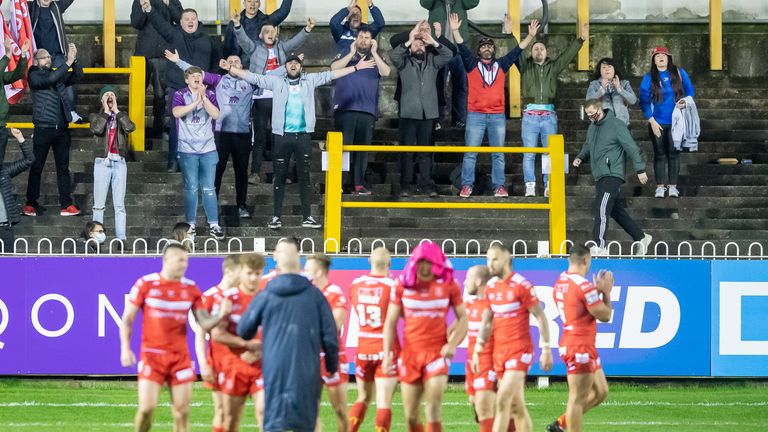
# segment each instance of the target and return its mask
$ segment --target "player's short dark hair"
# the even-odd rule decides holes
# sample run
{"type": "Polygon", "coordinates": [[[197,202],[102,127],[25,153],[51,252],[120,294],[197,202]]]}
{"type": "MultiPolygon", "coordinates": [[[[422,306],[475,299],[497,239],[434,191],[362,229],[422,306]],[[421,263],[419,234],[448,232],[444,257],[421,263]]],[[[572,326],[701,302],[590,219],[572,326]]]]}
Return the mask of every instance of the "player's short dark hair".
{"type": "Polygon", "coordinates": [[[294,245],[297,251],[301,251],[301,248],[299,240],[295,237],[286,237],[288,238],[283,238],[278,241],[278,244],[282,243],[286,243],[294,245]]]}
{"type": "Polygon", "coordinates": [[[323,253],[317,253],[308,257],[307,260],[313,260],[317,262],[323,269],[326,273],[330,270],[331,264],[331,258],[323,253]]]}
{"type": "Polygon", "coordinates": [[[262,254],[254,253],[247,253],[239,256],[238,261],[240,265],[245,266],[252,270],[256,271],[263,270],[266,266],[266,261],[262,254]]]}
{"type": "Polygon", "coordinates": [[[163,251],[163,258],[167,255],[169,251],[174,250],[182,251],[182,252],[186,253],[189,251],[182,244],[173,242],[168,242],[170,243],[167,243],[163,251]]]}
{"type": "Polygon", "coordinates": [[[590,251],[585,245],[577,244],[572,246],[569,252],[569,263],[576,264],[586,264],[586,258],[590,256],[590,251]]]}
{"type": "Polygon", "coordinates": [[[226,257],[225,258],[222,263],[222,272],[225,272],[227,270],[237,266],[240,265],[239,259],[239,255],[235,254],[231,254],[226,257]]]}
{"type": "Polygon", "coordinates": [[[197,17],[198,13],[195,9],[191,8],[186,8],[182,10],[182,16],[187,13],[194,13],[197,17]]]}
{"type": "Polygon", "coordinates": [[[494,242],[489,246],[488,250],[497,250],[508,253],[511,253],[510,249],[502,244],[498,242],[494,242]]]}

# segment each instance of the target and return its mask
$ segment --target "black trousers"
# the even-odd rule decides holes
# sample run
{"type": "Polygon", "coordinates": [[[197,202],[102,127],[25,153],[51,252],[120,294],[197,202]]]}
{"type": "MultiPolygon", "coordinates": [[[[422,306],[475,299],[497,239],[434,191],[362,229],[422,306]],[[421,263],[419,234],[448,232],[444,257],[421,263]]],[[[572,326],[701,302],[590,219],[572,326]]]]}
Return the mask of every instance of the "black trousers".
{"type": "Polygon", "coordinates": [[[595,215],[593,231],[593,239],[598,247],[605,248],[607,244],[605,237],[608,229],[609,219],[612,218],[631,236],[634,241],[639,241],[643,239],[644,233],[628,213],[626,209],[626,201],[621,195],[621,187],[623,180],[619,178],[608,176],[598,180],[596,186],[596,195],[594,203],[594,211],[595,215]]]}
{"type": "Polygon", "coordinates": [[[8,254],[14,252],[14,244],[15,238],[12,226],[8,224],[2,224],[0,227],[0,239],[3,243],[0,243],[0,254],[4,253],[8,254]]]}
{"type": "Polygon", "coordinates": [[[305,220],[311,215],[311,197],[310,168],[312,145],[310,134],[306,133],[286,133],[282,136],[274,134],[274,156],[273,160],[274,170],[273,190],[274,194],[273,208],[274,216],[282,217],[282,206],[285,194],[286,178],[288,174],[291,156],[295,159],[298,175],[302,215],[305,220]]]}
{"type": "MultiPolygon", "coordinates": [[[[335,115],[335,127],[343,133],[343,145],[366,145],[372,143],[374,127],[375,127],[375,117],[368,113],[353,111],[337,111],[335,115]]],[[[368,164],[368,152],[351,152],[351,172],[352,182],[354,186],[366,186],[365,175],[368,164]]]]}
{"type": "Polygon", "coordinates": [[[271,97],[267,99],[254,99],[252,108],[253,142],[252,151],[251,174],[256,174],[260,173],[261,169],[267,150],[272,150],[273,146],[271,130],[271,120],[273,101],[271,97]]]}
{"type": "Polygon", "coordinates": [[[235,133],[221,132],[216,134],[217,152],[218,150],[219,160],[217,164],[215,176],[215,186],[218,198],[223,176],[231,154],[235,176],[236,202],[238,207],[245,206],[247,193],[248,181],[248,164],[251,151],[250,133],[235,133]]]}
{"type": "Polygon", "coordinates": [[[41,176],[49,151],[53,148],[53,152],[57,174],[57,182],[60,205],[62,209],[72,205],[70,172],[69,171],[69,163],[71,143],[71,137],[68,129],[64,128],[55,129],[49,128],[35,127],[33,134],[33,150],[35,159],[30,169],[26,197],[27,204],[37,207],[40,194],[41,176]]]}
{"type": "Polygon", "coordinates": [[[680,152],[675,149],[674,145],[674,141],[671,135],[671,125],[659,125],[663,128],[661,137],[657,137],[649,127],[649,132],[654,151],[654,172],[656,183],[660,185],[665,184],[677,185],[680,168],[680,160],[679,158],[680,152]]]}
{"type": "Polygon", "coordinates": [[[164,58],[151,58],[147,59],[146,76],[146,86],[152,85],[153,91],[153,107],[152,111],[153,117],[152,130],[154,134],[159,135],[162,133],[166,111],[165,88],[163,81],[168,63],[164,58]]]}
{"type": "MultiPolygon", "coordinates": [[[[434,125],[434,119],[427,119],[419,120],[400,118],[401,145],[409,145],[428,146],[433,145],[432,136],[434,125]]],[[[435,188],[435,184],[432,177],[431,173],[433,153],[416,153],[415,158],[419,166],[418,185],[425,189],[431,190],[435,188]]],[[[408,152],[401,152],[400,157],[401,179],[401,186],[404,190],[409,187],[413,181],[414,175],[414,153],[408,152]]]]}
{"type": "Polygon", "coordinates": [[[8,129],[4,126],[0,126],[0,168],[3,165],[7,147],[9,135],[8,129]]]}

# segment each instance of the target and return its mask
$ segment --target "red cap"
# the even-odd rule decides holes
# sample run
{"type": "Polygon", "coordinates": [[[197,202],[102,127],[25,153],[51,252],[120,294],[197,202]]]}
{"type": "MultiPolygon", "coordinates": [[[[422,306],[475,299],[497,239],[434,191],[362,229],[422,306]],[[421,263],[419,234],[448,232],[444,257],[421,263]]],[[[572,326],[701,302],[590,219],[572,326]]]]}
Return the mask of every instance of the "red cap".
{"type": "Polygon", "coordinates": [[[652,51],[651,55],[652,59],[654,58],[656,54],[664,54],[671,57],[672,56],[670,52],[666,47],[662,46],[656,46],[652,51]]]}

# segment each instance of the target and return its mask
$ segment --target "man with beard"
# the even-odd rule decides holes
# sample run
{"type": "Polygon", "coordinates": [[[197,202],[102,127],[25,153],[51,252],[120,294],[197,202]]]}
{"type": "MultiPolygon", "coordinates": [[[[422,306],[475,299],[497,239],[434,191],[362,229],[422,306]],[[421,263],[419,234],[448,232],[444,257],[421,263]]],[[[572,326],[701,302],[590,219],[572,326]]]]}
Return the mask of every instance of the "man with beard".
{"type": "MultiPolygon", "coordinates": [[[[344,145],[357,144],[362,145],[371,144],[375,123],[378,113],[379,84],[381,77],[389,76],[391,69],[381,57],[378,52],[378,44],[370,28],[364,25],[359,31],[356,40],[350,46],[349,53],[332,63],[331,70],[338,70],[351,66],[357,65],[360,61],[373,59],[376,63],[376,68],[367,69],[358,73],[346,76],[338,80],[335,87],[334,104],[336,128],[342,131],[344,145]]],[[[365,177],[367,165],[368,154],[363,152],[353,152],[352,157],[352,178],[355,195],[370,195],[371,191],[366,188],[365,177]]]]}
{"type": "MultiPolygon", "coordinates": [[[[345,8],[343,8],[331,18],[329,24],[336,46],[337,51],[340,55],[349,50],[351,45],[355,42],[359,33],[365,25],[362,22],[362,12],[357,0],[350,0],[350,4],[345,8]]],[[[376,38],[378,34],[385,26],[385,22],[382,14],[379,8],[373,5],[373,0],[367,0],[369,13],[373,20],[367,27],[370,33],[372,38],[376,38]]]]}
{"type": "MultiPolygon", "coordinates": [[[[438,97],[435,82],[439,69],[449,62],[453,56],[451,50],[433,39],[428,27],[424,30],[425,21],[421,21],[410,31],[408,41],[394,48],[389,57],[398,70],[402,88],[399,114],[402,145],[412,145],[427,146],[433,144],[431,139],[435,121],[438,117],[438,97]],[[427,51],[426,46],[434,47],[437,51],[437,55],[427,51]]],[[[419,185],[423,191],[433,197],[437,196],[436,185],[431,177],[432,153],[418,153],[417,159],[419,166],[419,185]]],[[[405,197],[410,195],[410,186],[414,177],[413,153],[401,153],[400,165],[401,169],[401,196],[405,197]]]]}
{"type": "Polygon", "coordinates": [[[334,80],[361,70],[372,68],[376,65],[376,60],[364,60],[353,66],[338,70],[315,73],[302,74],[302,60],[299,55],[291,54],[286,60],[286,74],[282,76],[268,75],[259,75],[239,68],[229,67],[229,73],[259,87],[272,91],[274,101],[272,117],[272,130],[274,138],[274,168],[275,174],[273,182],[274,199],[273,206],[274,214],[268,225],[269,229],[278,229],[282,227],[281,219],[286,180],[291,157],[295,157],[298,173],[303,227],[317,229],[322,226],[311,214],[311,202],[310,163],[312,150],[311,134],[315,128],[315,89],[334,80]]]}
{"type": "MultiPolygon", "coordinates": [[[[193,9],[183,9],[181,16],[181,21],[178,27],[172,25],[166,20],[158,9],[153,9],[150,0],[142,0],[142,10],[149,15],[149,22],[167,43],[170,51],[177,51],[181,60],[198,67],[205,71],[215,71],[219,57],[217,46],[206,32],[199,28],[198,13],[193,9]]],[[[170,108],[172,104],[172,99],[176,91],[186,87],[184,73],[178,67],[169,67],[166,72],[165,79],[167,101],[166,106],[170,108]]],[[[178,132],[175,121],[169,121],[169,137],[168,172],[178,172],[177,148],[178,138],[178,132]]]]}
{"type": "Polygon", "coordinates": [[[233,20],[229,23],[225,31],[224,39],[223,54],[228,57],[230,55],[238,55],[245,66],[248,67],[248,58],[247,54],[243,52],[243,48],[236,35],[236,28],[241,26],[249,38],[253,41],[258,40],[263,26],[266,25],[279,26],[288,16],[292,6],[292,0],[283,0],[281,6],[276,10],[270,14],[266,14],[259,10],[261,5],[261,0],[243,0],[243,10],[239,12],[237,10],[232,11],[238,15],[237,23],[233,20]]]}
{"type": "MultiPolygon", "coordinates": [[[[505,90],[506,74],[519,57],[522,52],[535,37],[539,26],[538,21],[534,20],[530,23],[528,36],[506,55],[500,58],[495,57],[496,49],[494,40],[487,37],[481,38],[478,45],[477,56],[473,56],[465,45],[459,30],[462,22],[455,13],[450,16],[451,29],[466,71],[469,85],[467,115],[465,133],[465,146],[480,147],[487,130],[490,147],[503,147],[505,143],[506,120],[505,115],[505,90]]],[[[507,197],[508,193],[505,187],[505,157],[503,153],[493,153],[492,158],[492,178],[494,197],[507,197]]],[[[471,195],[475,176],[477,153],[465,153],[463,159],[461,197],[466,199],[471,195]]],[[[505,14],[504,27],[506,33],[511,33],[512,18],[505,14]]],[[[517,42],[513,36],[513,43],[517,42]]]]}

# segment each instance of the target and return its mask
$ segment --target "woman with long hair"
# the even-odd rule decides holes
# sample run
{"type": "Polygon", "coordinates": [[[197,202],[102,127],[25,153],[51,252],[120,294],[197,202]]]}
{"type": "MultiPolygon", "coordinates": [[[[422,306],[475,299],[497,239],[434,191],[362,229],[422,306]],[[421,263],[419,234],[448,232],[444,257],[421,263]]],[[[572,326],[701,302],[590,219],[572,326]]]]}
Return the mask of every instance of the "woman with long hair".
{"type": "Polygon", "coordinates": [[[586,96],[586,100],[597,99],[602,101],[602,108],[611,110],[618,119],[629,125],[629,115],[628,106],[633,105],[637,102],[637,98],[633,90],[629,81],[621,79],[623,75],[613,59],[607,57],[599,60],[596,66],[593,78],[589,85],[586,96]]]}
{"type": "Polygon", "coordinates": [[[674,64],[672,56],[668,48],[659,46],[653,49],[651,57],[651,71],[644,76],[640,89],[640,104],[644,114],[649,122],[650,136],[654,150],[654,172],[657,185],[655,196],[662,199],[667,192],[669,197],[679,197],[677,186],[680,168],[679,151],[675,149],[671,131],[672,115],[675,108],[685,109],[684,98],[688,96],[694,97],[694,88],[686,71],[674,64]]]}

